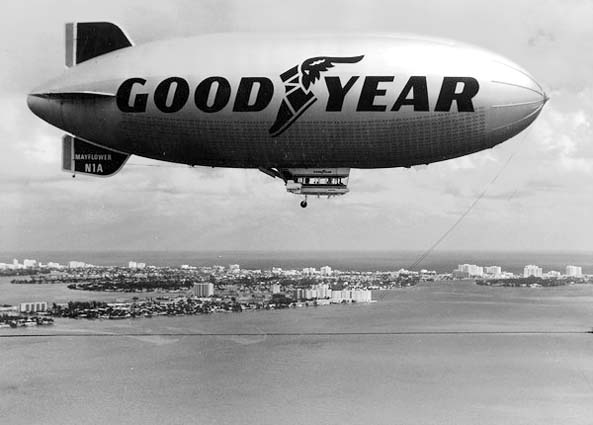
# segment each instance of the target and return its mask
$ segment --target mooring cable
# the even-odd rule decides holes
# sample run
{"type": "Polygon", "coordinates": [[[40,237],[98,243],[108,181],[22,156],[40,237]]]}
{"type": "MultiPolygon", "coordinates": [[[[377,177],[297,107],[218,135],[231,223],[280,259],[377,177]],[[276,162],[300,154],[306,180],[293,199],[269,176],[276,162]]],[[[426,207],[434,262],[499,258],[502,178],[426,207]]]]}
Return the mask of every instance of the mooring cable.
{"type": "Polygon", "coordinates": [[[521,140],[517,142],[518,146],[516,150],[510,154],[508,158],[499,170],[482,191],[469,206],[453,224],[425,251],[423,253],[413,264],[408,267],[408,269],[413,270],[417,267],[443,242],[472,211],[479,202],[486,194],[491,187],[498,179],[506,169],[513,159],[519,152],[524,140],[526,139],[531,130],[531,126],[523,134],[521,140]]]}

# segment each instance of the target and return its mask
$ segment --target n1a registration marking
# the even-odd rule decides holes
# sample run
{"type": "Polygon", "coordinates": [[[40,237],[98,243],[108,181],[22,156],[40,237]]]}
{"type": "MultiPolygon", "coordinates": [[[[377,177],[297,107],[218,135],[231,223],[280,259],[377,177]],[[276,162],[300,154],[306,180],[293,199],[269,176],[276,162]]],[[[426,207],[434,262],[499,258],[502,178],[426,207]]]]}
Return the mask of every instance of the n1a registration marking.
{"type": "Polygon", "coordinates": [[[63,159],[64,163],[63,167],[65,171],[104,177],[113,175],[118,172],[128,159],[129,155],[91,144],[71,136],[65,136],[63,146],[64,152],[63,159]]]}

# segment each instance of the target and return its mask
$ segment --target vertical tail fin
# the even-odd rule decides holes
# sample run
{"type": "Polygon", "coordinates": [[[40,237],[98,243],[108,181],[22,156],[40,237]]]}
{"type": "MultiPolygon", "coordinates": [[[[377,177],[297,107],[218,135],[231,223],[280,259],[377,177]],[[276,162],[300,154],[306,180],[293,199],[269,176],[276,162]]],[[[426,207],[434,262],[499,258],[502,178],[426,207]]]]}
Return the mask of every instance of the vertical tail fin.
{"type": "Polygon", "coordinates": [[[85,22],[81,23],[66,23],[66,54],[65,63],[67,67],[71,67],[95,57],[120,49],[133,46],[132,42],[126,35],[123,30],[113,23],[105,22],[85,22]]]}
{"type": "Polygon", "coordinates": [[[68,135],[63,136],[62,153],[62,169],[73,174],[82,174],[103,177],[108,177],[113,175],[120,171],[128,159],[130,155],[92,144],[75,137],[68,135]]]}

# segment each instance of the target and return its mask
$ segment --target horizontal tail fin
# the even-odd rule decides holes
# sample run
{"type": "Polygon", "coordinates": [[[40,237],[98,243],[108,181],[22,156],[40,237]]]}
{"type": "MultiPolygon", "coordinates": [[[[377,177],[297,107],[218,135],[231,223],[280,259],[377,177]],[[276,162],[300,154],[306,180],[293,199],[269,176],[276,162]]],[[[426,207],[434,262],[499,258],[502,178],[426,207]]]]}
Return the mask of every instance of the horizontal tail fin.
{"type": "Polygon", "coordinates": [[[43,99],[62,101],[90,101],[107,100],[115,98],[117,96],[114,94],[101,92],[85,91],[71,91],[67,92],[49,92],[31,93],[30,96],[37,97],[43,99]]]}
{"type": "Polygon", "coordinates": [[[65,62],[67,67],[71,67],[90,59],[120,49],[133,46],[133,44],[123,31],[123,30],[113,23],[105,22],[84,22],[80,23],[66,23],[66,57],[65,62]]]}
{"type": "Polygon", "coordinates": [[[128,159],[130,155],[95,145],[66,134],[63,138],[63,147],[62,151],[63,165],[63,170],[76,174],[82,174],[103,177],[109,177],[119,172],[128,159]]]}

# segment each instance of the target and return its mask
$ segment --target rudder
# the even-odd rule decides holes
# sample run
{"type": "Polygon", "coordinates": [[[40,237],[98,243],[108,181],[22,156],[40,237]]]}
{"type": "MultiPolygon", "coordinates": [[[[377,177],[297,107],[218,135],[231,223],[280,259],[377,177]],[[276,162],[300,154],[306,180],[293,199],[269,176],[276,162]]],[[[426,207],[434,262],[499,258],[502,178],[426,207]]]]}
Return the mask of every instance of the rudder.
{"type": "Polygon", "coordinates": [[[81,23],[67,23],[65,28],[66,34],[66,55],[65,62],[67,67],[71,67],[98,56],[120,49],[133,46],[133,44],[121,28],[114,24],[109,22],[83,22],[81,23]]]}
{"type": "Polygon", "coordinates": [[[128,160],[131,155],[96,145],[90,143],[70,135],[63,136],[62,153],[62,169],[73,174],[81,174],[90,175],[98,177],[108,177],[118,173],[128,160]]]}

